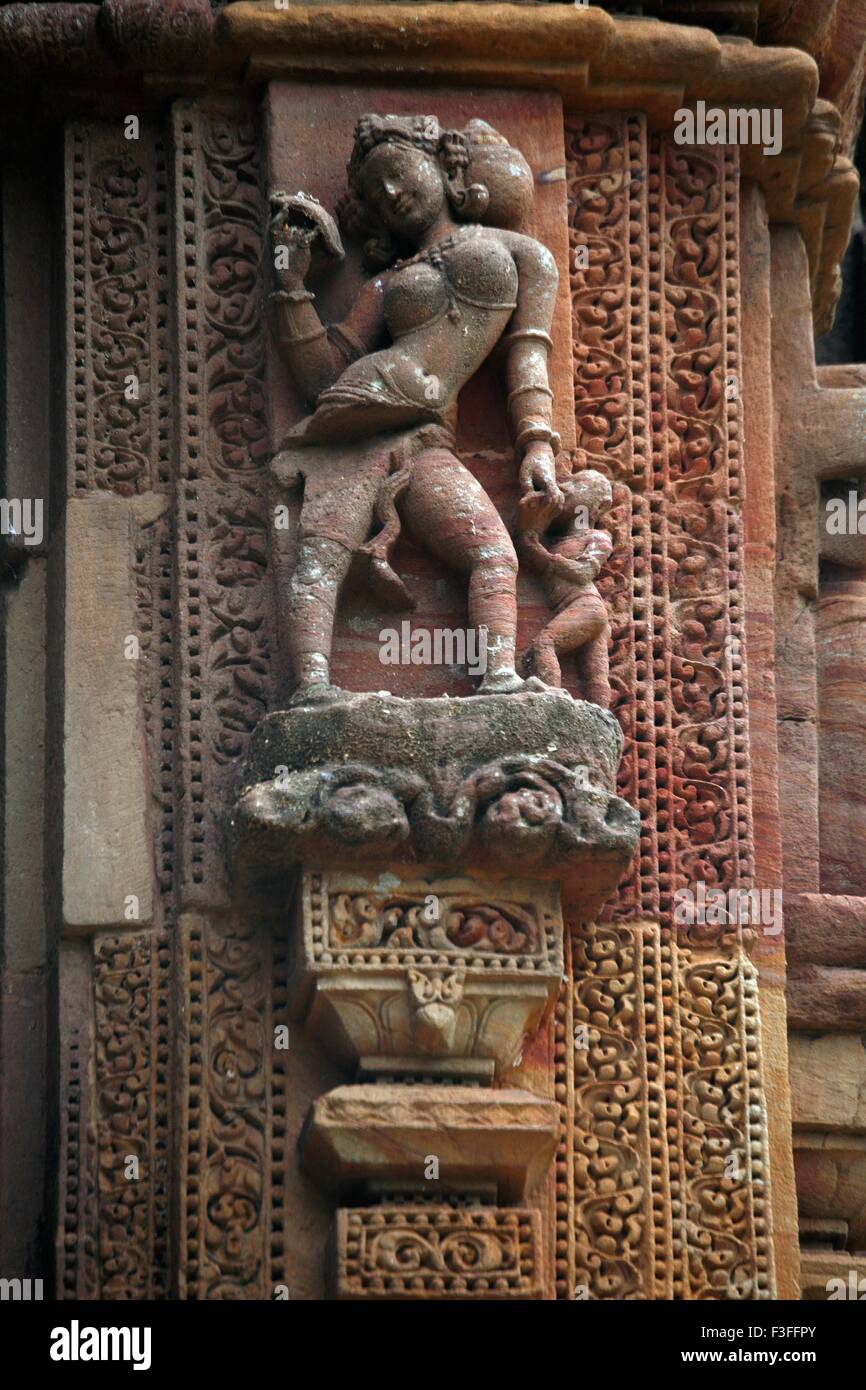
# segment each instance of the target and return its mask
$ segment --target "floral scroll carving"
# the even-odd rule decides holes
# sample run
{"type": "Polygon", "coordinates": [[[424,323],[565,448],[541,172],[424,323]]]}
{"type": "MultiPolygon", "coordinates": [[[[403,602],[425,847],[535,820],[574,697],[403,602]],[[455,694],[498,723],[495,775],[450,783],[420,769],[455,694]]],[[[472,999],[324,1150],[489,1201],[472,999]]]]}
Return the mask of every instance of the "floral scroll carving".
{"type": "Polygon", "coordinates": [[[572,199],[572,251],[587,245],[586,266],[571,273],[577,328],[575,367],[579,443],[615,486],[609,520],[614,549],[598,581],[611,613],[610,662],[613,707],[626,737],[618,787],[642,812],[640,853],[601,926],[578,931],[570,967],[575,998],[560,1000],[556,1023],[560,1081],[573,1087],[574,1119],[566,1117],[558,1176],[562,1203],[575,1202],[574,1278],[560,1282],[559,1297],[767,1297],[773,1278],[765,1220],[764,1130],[748,1105],[748,1086],[757,1083],[759,1052],[754,974],[745,954],[751,933],[693,923],[673,927],[673,892],[699,882],[726,890],[753,885],[746,714],[744,691],[737,240],[738,188],[735,150],[686,151],[663,136],[647,137],[642,119],[614,114],[568,124],[568,177],[572,199]],[[654,1157],[664,1115],[683,1143],[684,1165],[670,1149],[660,1164],[654,1157]],[[660,1214],[672,1202],[678,1216],[667,1230],[660,1214]],[[594,425],[586,402],[599,401],[603,419],[594,425]],[[658,925],[627,925],[642,917],[658,925]],[[596,979],[601,961],[610,975],[596,979]]]}
{"type": "Polygon", "coordinates": [[[67,214],[73,229],[70,332],[75,364],[68,401],[72,440],[71,486],[80,493],[96,488],[127,497],[153,489],[166,490],[169,482],[171,432],[168,383],[168,311],[157,287],[168,275],[167,170],[162,141],[142,138],[133,148],[121,136],[74,125],[67,135],[66,153],[70,190],[67,214]]]}
{"type": "Polygon", "coordinates": [[[216,477],[230,480],[265,467],[268,447],[264,391],[264,341],[260,313],[261,218],[262,198],[259,177],[259,143],[257,126],[245,112],[213,110],[206,113],[199,127],[203,178],[201,187],[202,247],[205,277],[203,305],[205,348],[204,372],[208,397],[210,442],[209,461],[216,477]]]}
{"type": "Polygon", "coordinates": [[[327,943],[332,949],[381,946],[391,950],[406,948],[410,950],[463,948],[498,954],[534,954],[540,950],[539,925],[530,913],[516,904],[497,906],[436,898],[435,906],[396,898],[375,900],[366,895],[342,893],[334,895],[330,911],[330,939],[327,943]]]}
{"type": "Polygon", "coordinates": [[[335,1292],[339,1299],[366,1298],[396,1299],[422,1294],[428,1298],[495,1299],[542,1297],[537,1213],[491,1209],[480,1210],[406,1206],[395,1208],[341,1210],[338,1214],[335,1292]]]}
{"type": "Polygon", "coordinates": [[[114,1299],[142,1299],[166,1297],[169,1278],[169,1218],[167,1138],[168,1134],[168,1030],[167,1007],[169,954],[168,938],[133,934],[99,937],[94,947],[93,990],[97,1135],[98,1139],[97,1209],[99,1297],[114,1299]]]}
{"type": "Polygon", "coordinates": [[[639,912],[669,921],[674,888],[699,879],[724,888],[750,883],[751,859],[743,689],[740,492],[740,423],[735,151],[687,152],[661,136],[648,139],[641,119],[613,114],[568,125],[568,174],[572,203],[572,252],[586,246],[586,268],[575,262],[571,280],[576,324],[575,371],[579,441],[592,465],[614,482],[614,505],[609,518],[614,550],[598,582],[611,614],[610,669],[614,708],[626,737],[618,788],[641,810],[644,828],[640,865],[626,878],[609,913],[621,919],[639,912]],[[591,401],[603,419],[630,418],[624,433],[592,424],[591,401]],[[646,713],[658,705],[666,711],[662,727],[646,713]]]}

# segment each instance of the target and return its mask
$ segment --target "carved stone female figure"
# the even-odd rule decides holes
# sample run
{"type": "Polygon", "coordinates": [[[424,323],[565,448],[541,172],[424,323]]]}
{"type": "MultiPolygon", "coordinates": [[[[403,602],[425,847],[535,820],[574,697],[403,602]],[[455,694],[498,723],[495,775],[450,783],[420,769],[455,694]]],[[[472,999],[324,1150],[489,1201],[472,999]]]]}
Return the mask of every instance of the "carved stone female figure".
{"type": "MultiPolygon", "coordinates": [[[[349,193],[338,211],[345,229],[365,238],[365,261],[379,272],[365,285],[344,322],[325,329],[304,284],[315,240],[336,255],[343,254],[335,224],[309,195],[273,194],[271,231],[278,288],[273,295],[279,351],[314,410],[288,434],[270,468],[282,486],[304,486],[298,558],[290,589],[287,636],[298,686],[292,703],[305,705],[340,697],[329,676],[335,605],[354,553],[369,558],[373,585],[383,602],[412,602],[388,560],[402,520],[416,542],[468,577],[469,623],[487,629],[488,666],[479,693],[498,693],[527,688],[515,669],[517,555],[494,504],[454,453],[457,394],[501,339],[506,347],[507,402],[524,493],[536,492],[552,503],[562,502],[553,465],[559,440],[552,428],[547,362],[558,271],[552,254],[540,243],[510,227],[531,200],[531,174],[521,156],[484,122],[471,121],[464,132],[442,130],[435,117],[362,116],[348,167],[349,193]]],[[[545,688],[531,676],[529,688],[545,688]]]]}

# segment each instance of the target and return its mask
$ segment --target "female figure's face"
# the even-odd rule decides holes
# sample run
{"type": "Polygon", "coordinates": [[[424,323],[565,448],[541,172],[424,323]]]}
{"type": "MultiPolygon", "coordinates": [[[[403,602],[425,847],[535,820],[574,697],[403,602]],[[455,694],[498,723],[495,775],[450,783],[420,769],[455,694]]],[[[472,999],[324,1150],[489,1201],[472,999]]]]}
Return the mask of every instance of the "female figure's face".
{"type": "Polygon", "coordinates": [[[362,179],[365,200],[376,218],[395,239],[414,242],[437,221],[446,200],[442,173],[437,162],[423,152],[406,145],[382,144],[373,149],[364,161],[362,179]]]}

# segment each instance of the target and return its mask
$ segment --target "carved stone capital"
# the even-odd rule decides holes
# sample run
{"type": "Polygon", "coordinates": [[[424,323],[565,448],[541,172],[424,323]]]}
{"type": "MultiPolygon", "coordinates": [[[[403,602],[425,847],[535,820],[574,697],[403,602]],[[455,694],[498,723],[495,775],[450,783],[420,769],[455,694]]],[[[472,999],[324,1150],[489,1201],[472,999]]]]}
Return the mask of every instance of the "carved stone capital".
{"type": "Polygon", "coordinates": [[[377,876],[328,870],[303,872],[298,889],[290,932],[294,955],[290,986],[291,1010],[334,1058],[364,1074],[393,1074],[394,1063],[417,1074],[492,1079],[493,1071],[509,1069],[559,991],[563,968],[563,928],[557,890],[550,884],[510,879],[493,883],[467,879],[397,878],[387,872],[377,876]]]}

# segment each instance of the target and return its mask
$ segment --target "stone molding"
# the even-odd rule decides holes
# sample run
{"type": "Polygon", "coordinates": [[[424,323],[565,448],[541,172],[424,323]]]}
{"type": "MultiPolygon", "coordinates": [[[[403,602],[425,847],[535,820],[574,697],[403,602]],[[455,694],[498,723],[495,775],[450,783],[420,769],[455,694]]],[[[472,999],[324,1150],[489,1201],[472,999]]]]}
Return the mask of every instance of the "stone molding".
{"type": "Polygon", "coordinates": [[[702,99],[709,105],[751,105],[757,92],[763,104],[781,107],[786,146],[780,155],[766,158],[758,148],[742,147],[742,174],[763,186],[770,220],[797,224],[807,245],[816,331],[829,327],[838,291],[838,265],[847,242],[858,179],[839,143],[840,115],[828,101],[818,100],[818,71],[813,59],[797,49],[759,47],[747,40],[718,38],[708,30],[668,24],[656,19],[614,17],[599,9],[550,6],[542,26],[533,8],[514,5],[378,5],[294,6],[278,11],[266,0],[243,0],[222,12],[217,29],[214,63],[229,69],[243,61],[248,78],[399,72],[408,80],[448,80],[453,84],[553,88],[561,92],[566,109],[588,114],[616,109],[645,110],[650,130],[670,127],[676,110],[702,99]]]}
{"type": "Polygon", "coordinates": [[[559,1115],[559,1105],[517,1088],[491,1089],[433,1084],[358,1084],[336,1088],[315,1100],[301,1144],[301,1165],[314,1181],[327,1190],[350,1194],[369,1187],[424,1192],[461,1194],[476,1185],[496,1191],[500,1201],[519,1202],[540,1182],[555,1153],[559,1115]],[[431,1155],[437,1156],[438,1177],[425,1178],[425,1164],[431,1155]]]}
{"type": "MultiPolygon", "coordinates": [[[[568,108],[589,114],[619,108],[646,111],[651,130],[671,126],[674,111],[701,98],[709,104],[749,104],[755,94],[782,109],[786,148],[775,158],[745,146],[742,172],[764,188],[770,220],[797,224],[807,245],[816,332],[828,328],[839,291],[838,266],[847,243],[858,178],[845,152],[851,141],[853,101],[846,94],[843,120],[831,102],[819,98],[819,71],[814,59],[800,49],[758,46],[742,36],[725,38],[683,22],[683,6],[677,8],[675,25],[656,18],[614,17],[597,8],[549,5],[540,25],[536,5],[462,4],[301,5],[278,11],[268,0],[242,0],[213,15],[206,0],[105,0],[105,4],[0,5],[0,70],[9,96],[0,115],[7,138],[29,138],[32,116],[66,116],[104,110],[106,101],[128,102],[131,82],[140,87],[136,101],[163,100],[168,90],[180,94],[208,77],[219,82],[323,74],[399,74],[408,81],[448,79],[452,84],[559,89],[568,108]]],[[[795,40],[824,53],[827,30],[800,23],[795,40]]],[[[768,12],[764,32],[789,38],[776,16],[768,12]]],[[[837,94],[829,76],[823,85],[837,94]]]]}

